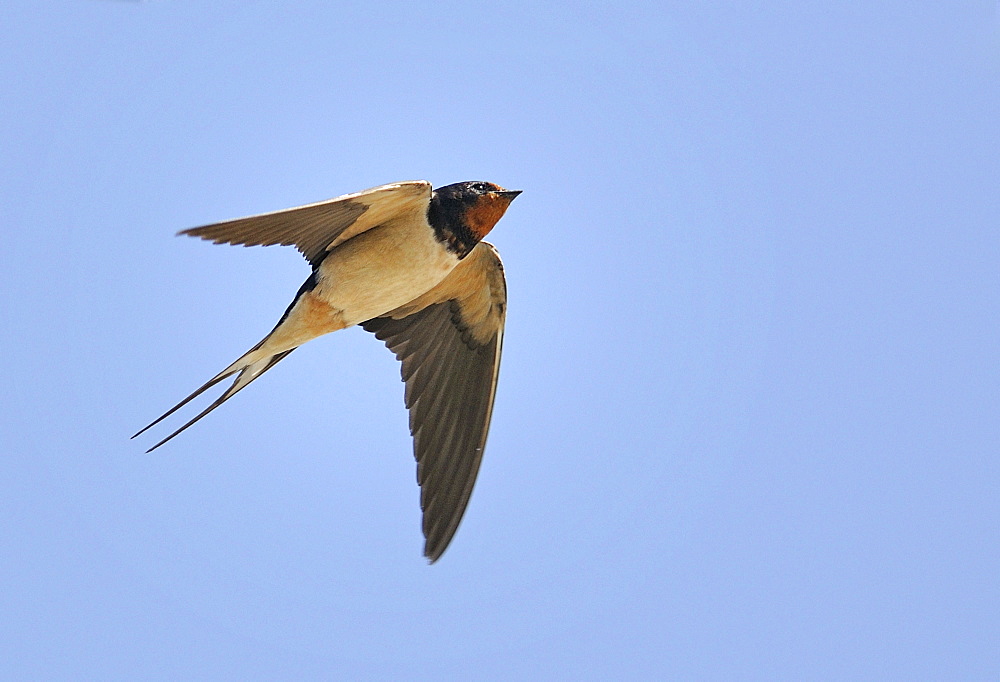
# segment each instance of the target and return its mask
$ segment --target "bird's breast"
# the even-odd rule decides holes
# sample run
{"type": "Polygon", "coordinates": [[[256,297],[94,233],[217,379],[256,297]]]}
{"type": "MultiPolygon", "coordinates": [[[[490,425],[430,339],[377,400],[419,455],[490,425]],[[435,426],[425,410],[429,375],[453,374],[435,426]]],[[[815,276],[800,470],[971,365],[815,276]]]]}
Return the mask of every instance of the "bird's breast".
{"type": "Polygon", "coordinates": [[[379,316],[411,301],[435,286],[459,263],[457,256],[451,252],[435,237],[433,229],[424,221],[388,222],[367,231],[336,247],[320,264],[315,294],[342,314],[345,322],[351,325],[379,316]]]}

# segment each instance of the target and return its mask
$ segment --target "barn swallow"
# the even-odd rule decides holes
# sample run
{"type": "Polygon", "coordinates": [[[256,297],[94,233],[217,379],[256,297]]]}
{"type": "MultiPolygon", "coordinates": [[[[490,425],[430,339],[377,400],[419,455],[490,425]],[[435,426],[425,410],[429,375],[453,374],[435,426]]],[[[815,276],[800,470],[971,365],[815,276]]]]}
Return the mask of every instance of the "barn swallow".
{"type": "Polygon", "coordinates": [[[463,182],[434,189],[424,180],[385,185],[313,204],[184,230],[180,234],[233,245],[294,245],[309,262],[313,270],[271,332],[254,347],[133,437],[140,435],[219,382],[235,374],[235,381],[206,409],[148,450],[157,449],[226,401],[306,341],[356,324],[377,336],[400,360],[420,488],[426,556],[432,564],[442,555],[454,535],[468,503],[483,454],[495,396],[506,308],[506,283],[497,249],[483,240],[519,193],[488,182],[463,182]]]}

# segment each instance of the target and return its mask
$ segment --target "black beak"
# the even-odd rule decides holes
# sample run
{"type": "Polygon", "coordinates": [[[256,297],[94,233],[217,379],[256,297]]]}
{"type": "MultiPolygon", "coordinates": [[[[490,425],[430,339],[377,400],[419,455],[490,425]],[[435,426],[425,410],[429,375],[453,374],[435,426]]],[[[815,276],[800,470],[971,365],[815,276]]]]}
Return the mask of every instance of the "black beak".
{"type": "Polygon", "coordinates": [[[523,192],[520,190],[504,190],[504,191],[495,192],[502,197],[507,198],[508,202],[512,200],[523,192]]]}

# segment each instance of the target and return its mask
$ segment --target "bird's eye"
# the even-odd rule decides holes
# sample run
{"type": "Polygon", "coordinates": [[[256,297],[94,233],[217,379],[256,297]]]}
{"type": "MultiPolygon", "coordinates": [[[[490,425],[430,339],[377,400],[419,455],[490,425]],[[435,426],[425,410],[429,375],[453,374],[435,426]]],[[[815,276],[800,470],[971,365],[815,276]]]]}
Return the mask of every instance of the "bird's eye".
{"type": "Polygon", "coordinates": [[[476,183],[473,185],[473,189],[478,192],[482,192],[484,193],[488,191],[488,186],[484,183],[476,183]]]}

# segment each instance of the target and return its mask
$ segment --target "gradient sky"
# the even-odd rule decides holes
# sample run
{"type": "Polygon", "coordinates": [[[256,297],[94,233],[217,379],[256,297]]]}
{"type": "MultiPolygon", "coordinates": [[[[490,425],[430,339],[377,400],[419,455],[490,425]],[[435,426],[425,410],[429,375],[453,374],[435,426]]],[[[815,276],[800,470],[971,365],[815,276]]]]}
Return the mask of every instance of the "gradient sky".
{"type": "Polygon", "coordinates": [[[843,2],[479,3],[7,0],[0,5],[0,200],[3,404],[0,421],[0,676],[6,679],[782,679],[997,679],[1000,675],[1000,334],[1000,20],[995,2],[843,2]],[[294,249],[225,247],[173,236],[180,229],[414,178],[441,184],[482,179],[525,191],[490,237],[504,258],[510,288],[505,351],[489,446],[468,513],[448,553],[433,567],[423,561],[415,471],[396,361],[372,336],[355,328],[313,341],[194,428],[151,455],[142,454],[166,429],[129,442],[129,436],[225,366],[269,331],[309,271],[294,249]]]}

